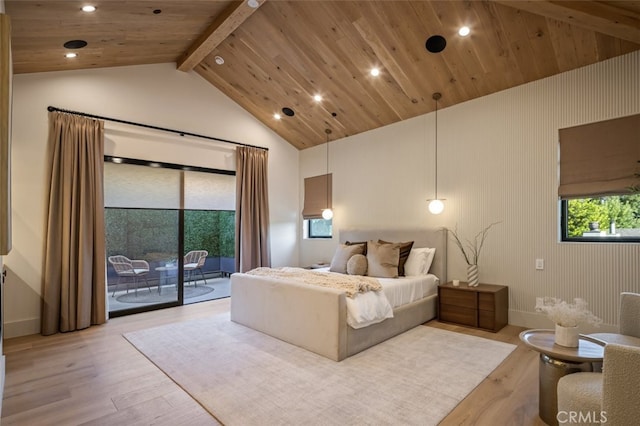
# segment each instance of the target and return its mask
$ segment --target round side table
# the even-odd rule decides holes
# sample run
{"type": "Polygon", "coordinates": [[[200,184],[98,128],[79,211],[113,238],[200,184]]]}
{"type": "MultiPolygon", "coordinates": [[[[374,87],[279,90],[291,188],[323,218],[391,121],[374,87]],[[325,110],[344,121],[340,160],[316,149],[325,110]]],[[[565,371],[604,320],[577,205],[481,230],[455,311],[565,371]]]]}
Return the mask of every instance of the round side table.
{"type": "Polygon", "coordinates": [[[542,420],[549,425],[558,425],[557,417],[557,384],[560,378],[568,374],[585,371],[589,372],[601,370],[605,343],[598,339],[584,335],[579,335],[579,346],[575,348],[566,347],[555,344],[555,335],[554,330],[541,329],[525,330],[519,336],[524,344],[534,350],[540,352],[539,371],[539,415],[542,420]]]}

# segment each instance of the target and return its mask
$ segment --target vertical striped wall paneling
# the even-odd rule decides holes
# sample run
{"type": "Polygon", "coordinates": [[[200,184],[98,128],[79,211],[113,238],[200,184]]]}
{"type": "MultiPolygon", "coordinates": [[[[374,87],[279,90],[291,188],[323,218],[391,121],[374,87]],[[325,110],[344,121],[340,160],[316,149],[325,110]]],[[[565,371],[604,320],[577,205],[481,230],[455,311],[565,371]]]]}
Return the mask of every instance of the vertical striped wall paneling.
{"type": "MultiPolygon", "coordinates": [[[[633,53],[440,110],[438,114],[438,195],[447,199],[443,215],[433,216],[428,213],[425,199],[432,197],[434,184],[431,170],[433,158],[433,114],[423,116],[332,143],[331,166],[334,177],[334,228],[408,227],[457,227],[461,236],[470,239],[489,223],[500,221],[489,233],[479,265],[481,282],[509,285],[510,322],[524,326],[540,326],[534,310],[536,296],[552,296],[570,300],[578,296],[587,300],[591,309],[609,325],[617,324],[619,292],[625,291],[640,292],[640,244],[611,244],[565,243],[559,241],[558,166],[558,129],[613,118],[640,113],[640,52],[633,53]],[[544,271],[535,270],[535,258],[545,259],[544,271]]],[[[448,278],[465,280],[466,266],[456,246],[451,242],[448,249],[448,278]]],[[[332,248],[303,241],[301,245],[301,261],[331,258],[332,248]]],[[[312,157],[322,150],[309,149],[301,152],[301,177],[314,175],[318,163],[312,157]]]]}

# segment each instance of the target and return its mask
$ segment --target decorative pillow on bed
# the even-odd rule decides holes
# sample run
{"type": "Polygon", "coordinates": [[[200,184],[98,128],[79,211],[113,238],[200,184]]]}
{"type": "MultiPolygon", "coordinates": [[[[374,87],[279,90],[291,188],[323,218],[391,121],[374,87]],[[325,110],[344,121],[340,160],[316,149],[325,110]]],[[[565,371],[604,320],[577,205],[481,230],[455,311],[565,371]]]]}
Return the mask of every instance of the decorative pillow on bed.
{"type": "Polygon", "coordinates": [[[348,245],[362,245],[363,247],[363,252],[362,254],[366,256],[367,252],[367,243],[366,241],[354,242],[346,241],[345,244],[348,245]]]}
{"type": "Polygon", "coordinates": [[[394,278],[398,277],[398,264],[399,260],[400,244],[382,244],[375,241],[368,241],[367,246],[367,257],[366,255],[368,266],[367,275],[370,276],[385,278],[394,278]]]}
{"type": "Polygon", "coordinates": [[[405,272],[406,276],[412,276],[423,275],[428,273],[435,254],[435,248],[413,248],[405,264],[405,272]]]}
{"type": "Polygon", "coordinates": [[[350,258],[354,255],[359,254],[363,254],[363,245],[351,245],[341,244],[337,248],[332,259],[330,266],[330,272],[336,272],[346,274],[347,272],[347,264],[350,258]]]}
{"type": "MultiPolygon", "coordinates": [[[[400,276],[405,276],[405,264],[410,254],[414,241],[409,242],[395,243],[400,245],[399,249],[399,253],[398,274],[400,276]]],[[[395,244],[393,243],[389,242],[378,239],[378,243],[385,244],[395,244]]]]}
{"type": "Polygon", "coordinates": [[[350,275],[359,275],[364,276],[367,272],[367,267],[368,265],[366,256],[360,254],[356,254],[349,259],[347,263],[347,273],[350,275]]]}

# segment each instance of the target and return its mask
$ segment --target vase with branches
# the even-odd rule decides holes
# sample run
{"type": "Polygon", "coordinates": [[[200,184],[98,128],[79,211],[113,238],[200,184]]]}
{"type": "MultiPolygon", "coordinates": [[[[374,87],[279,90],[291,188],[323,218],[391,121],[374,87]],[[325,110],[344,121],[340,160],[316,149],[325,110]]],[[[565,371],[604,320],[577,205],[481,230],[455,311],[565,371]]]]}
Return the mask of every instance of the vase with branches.
{"type": "Polygon", "coordinates": [[[479,285],[478,263],[480,258],[481,252],[488,234],[489,230],[500,222],[494,222],[489,225],[476,234],[473,240],[466,239],[463,241],[460,237],[456,226],[454,229],[446,228],[448,232],[452,235],[454,241],[460,250],[467,265],[467,272],[468,286],[475,287],[479,285]]]}

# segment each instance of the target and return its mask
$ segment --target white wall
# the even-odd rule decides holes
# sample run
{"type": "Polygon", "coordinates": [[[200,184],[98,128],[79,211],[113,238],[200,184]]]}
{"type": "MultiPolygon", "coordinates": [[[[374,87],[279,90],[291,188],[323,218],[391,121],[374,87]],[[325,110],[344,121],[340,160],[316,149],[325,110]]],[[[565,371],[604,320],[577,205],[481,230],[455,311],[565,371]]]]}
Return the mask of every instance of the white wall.
{"type": "MultiPolygon", "coordinates": [[[[610,325],[617,323],[619,292],[624,291],[640,292],[640,244],[580,244],[559,242],[559,216],[557,196],[558,128],[640,113],[640,51],[624,56],[440,110],[438,114],[438,196],[446,198],[444,214],[435,217],[428,213],[426,199],[434,197],[434,113],[330,143],[330,168],[333,175],[334,229],[387,227],[394,228],[457,226],[461,235],[469,239],[489,223],[503,221],[489,233],[479,266],[481,282],[508,285],[510,290],[510,323],[530,327],[548,327],[552,323],[534,312],[535,296],[554,296],[566,299],[585,297],[594,312],[610,325]],[[545,269],[537,272],[533,266],[536,258],[545,259],[545,269]]],[[[330,260],[338,240],[336,234],[333,239],[323,241],[301,240],[301,264],[330,260]]],[[[325,173],[325,146],[302,150],[300,157],[301,178],[325,173]]],[[[465,264],[457,248],[450,242],[448,252],[448,278],[466,279],[465,264]]],[[[447,102],[445,90],[442,104],[447,102]]]]}
{"type": "MultiPolygon", "coordinates": [[[[273,266],[298,265],[298,240],[299,190],[297,181],[299,152],[196,74],[177,71],[174,64],[163,64],[77,71],[15,75],[13,91],[12,189],[13,249],[4,261],[8,271],[6,294],[5,337],[39,333],[46,199],[48,188],[46,146],[48,128],[47,105],[201,134],[269,148],[269,184],[272,260],[273,266]]],[[[107,154],[216,168],[235,169],[234,149],[229,145],[105,122],[105,150],[107,154]]]]}

